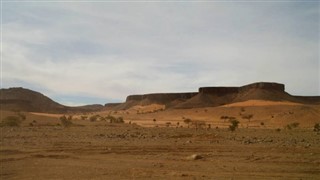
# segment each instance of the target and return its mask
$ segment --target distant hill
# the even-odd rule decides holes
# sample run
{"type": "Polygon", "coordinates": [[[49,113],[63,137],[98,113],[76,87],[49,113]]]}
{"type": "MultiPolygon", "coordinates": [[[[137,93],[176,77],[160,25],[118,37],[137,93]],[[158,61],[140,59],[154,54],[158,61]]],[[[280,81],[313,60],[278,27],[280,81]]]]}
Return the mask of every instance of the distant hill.
{"type": "Polygon", "coordinates": [[[290,102],[304,104],[316,104],[320,105],[320,96],[295,96],[291,95],[285,91],[285,87],[283,84],[267,82],[259,82],[239,87],[200,87],[198,92],[170,93],[157,93],[138,95],[129,95],[124,103],[113,103],[102,105],[91,105],[75,107],[71,107],[59,104],[41,93],[22,88],[16,88],[2,89],[0,90],[1,96],[0,100],[1,110],[10,110],[36,112],[57,113],[80,112],[90,112],[104,110],[124,110],[136,106],[146,106],[154,104],[163,105],[167,108],[182,109],[209,107],[213,107],[251,100],[261,100],[281,102],[290,102]]]}
{"type": "Polygon", "coordinates": [[[46,96],[38,92],[23,88],[20,87],[18,88],[1,89],[0,92],[1,95],[0,100],[1,110],[27,111],[32,112],[39,112],[56,113],[79,112],[84,112],[97,111],[102,109],[104,107],[101,105],[91,105],[75,107],[71,107],[59,104],[46,96]]]}
{"type": "Polygon", "coordinates": [[[189,108],[210,107],[214,107],[233,103],[246,101],[251,100],[283,101],[293,102],[297,103],[308,104],[320,104],[320,96],[293,96],[286,92],[284,84],[275,83],[269,82],[259,82],[239,87],[201,87],[198,92],[180,93],[158,93],[138,95],[131,95],[127,97],[126,102],[112,107],[116,110],[127,109],[134,106],[138,105],[142,105],[161,104],[166,106],[166,108],[175,108],[184,109],[189,108]]]}

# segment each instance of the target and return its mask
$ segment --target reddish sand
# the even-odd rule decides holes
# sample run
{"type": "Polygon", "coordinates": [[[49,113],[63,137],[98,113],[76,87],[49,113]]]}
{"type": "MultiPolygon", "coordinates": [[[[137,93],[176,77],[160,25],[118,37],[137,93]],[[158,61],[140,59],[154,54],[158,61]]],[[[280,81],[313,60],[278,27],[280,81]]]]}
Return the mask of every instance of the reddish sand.
{"type": "Polygon", "coordinates": [[[249,101],[239,102],[225,105],[222,107],[240,107],[257,106],[271,106],[288,105],[293,105],[297,106],[298,105],[303,105],[299,103],[290,102],[286,101],[273,101],[257,100],[247,100],[249,101]]]}

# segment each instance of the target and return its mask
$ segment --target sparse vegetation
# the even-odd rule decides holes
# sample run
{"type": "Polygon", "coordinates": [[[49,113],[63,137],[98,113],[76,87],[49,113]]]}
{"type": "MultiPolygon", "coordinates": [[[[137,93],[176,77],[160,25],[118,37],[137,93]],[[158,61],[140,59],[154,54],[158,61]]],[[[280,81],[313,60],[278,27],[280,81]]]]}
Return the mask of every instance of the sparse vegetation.
{"type": "Polygon", "coordinates": [[[14,127],[20,126],[20,125],[22,121],[20,117],[16,116],[6,116],[8,117],[4,118],[0,124],[1,127],[5,126],[14,127]]]}
{"type": "Polygon", "coordinates": [[[253,115],[251,114],[246,114],[248,115],[243,115],[242,118],[245,119],[247,119],[250,123],[250,121],[253,117],[253,115]]]}
{"type": "Polygon", "coordinates": [[[84,115],[82,115],[81,118],[83,120],[87,120],[88,118],[88,116],[84,115]]]}
{"type": "Polygon", "coordinates": [[[188,125],[188,129],[189,128],[189,124],[193,121],[191,119],[187,118],[186,119],[185,118],[183,122],[188,125]]]}
{"type": "Polygon", "coordinates": [[[100,116],[98,115],[93,115],[95,116],[92,116],[88,119],[92,122],[93,122],[97,121],[100,116]]]}
{"type": "Polygon", "coordinates": [[[235,131],[238,127],[239,121],[235,119],[230,120],[228,121],[232,124],[230,125],[229,126],[229,130],[231,131],[235,131]]]}
{"type": "Polygon", "coordinates": [[[116,117],[109,115],[106,117],[107,121],[108,119],[110,123],[124,123],[123,117],[116,117]]]}
{"type": "Polygon", "coordinates": [[[68,116],[68,117],[64,115],[65,116],[61,116],[60,119],[62,126],[67,127],[69,127],[73,125],[72,121],[70,120],[72,120],[72,116],[68,116]]]}
{"type": "Polygon", "coordinates": [[[232,116],[221,116],[220,119],[222,119],[225,123],[225,120],[230,120],[228,121],[232,120],[235,120],[236,118],[232,116]]]}
{"type": "Polygon", "coordinates": [[[289,130],[296,128],[300,125],[300,123],[294,122],[295,123],[291,123],[287,125],[286,126],[285,128],[289,130]]]}
{"type": "Polygon", "coordinates": [[[20,112],[17,113],[17,114],[21,119],[22,120],[26,120],[26,115],[20,112]]]}
{"type": "Polygon", "coordinates": [[[314,126],[314,127],[313,131],[318,132],[320,132],[320,124],[318,123],[317,122],[314,126]]]}
{"type": "Polygon", "coordinates": [[[72,117],[74,116],[70,115],[66,118],[70,121],[74,118],[72,117]]]}
{"type": "Polygon", "coordinates": [[[166,127],[170,127],[171,126],[171,122],[166,122],[166,127]]]}
{"type": "Polygon", "coordinates": [[[193,121],[192,120],[191,125],[197,129],[200,128],[204,128],[206,125],[205,121],[193,121]]]}

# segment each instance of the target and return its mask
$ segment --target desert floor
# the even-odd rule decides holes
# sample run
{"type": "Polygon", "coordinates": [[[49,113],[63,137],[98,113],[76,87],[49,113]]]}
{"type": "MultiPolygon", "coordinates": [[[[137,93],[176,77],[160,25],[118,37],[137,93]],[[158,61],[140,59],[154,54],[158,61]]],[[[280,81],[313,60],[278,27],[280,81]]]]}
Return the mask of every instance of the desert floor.
{"type": "Polygon", "coordinates": [[[67,128],[61,126],[1,127],[1,148],[0,152],[1,172],[1,179],[316,179],[320,177],[320,136],[308,129],[277,130],[265,129],[238,129],[234,132],[224,129],[209,129],[173,128],[159,127],[149,128],[126,124],[113,124],[101,122],[92,122],[88,125],[82,125],[80,120],[77,125],[67,128]]]}
{"type": "Polygon", "coordinates": [[[14,115],[25,114],[25,119],[19,127],[0,127],[0,179],[320,179],[320,134],[312,130],[315,123],[320,123],[320,110],[319,105],[313,106],[287,103],[277,104],[266,102],[249,101],[244,103],[218,107],[190,109],[173,109],[163,110],[162,106],[155,105],[144,107],[138,106],[125,111],[107,111],[95,113],[79,114],[73,114],[73,125],[65,128],[59,118],[63,114],[53,114],[18,112],[1,111],[2,118],[14,115]],[[239,128],[232,132],[228,128],[230,121],[220,118],[225,115],[234,117],[240,121],[239,128]],[[110,115],[116,117],[123,117],[125,124],[111,123],[102,118],[110,115]],[[185,123],[185,119],[190,119],[194,122],[202,122],[206,123],[203,127],[197,129],[190,123],[185,123]],[[287,128],[291,123],[298,123],[297,127],[287,128]],[[100,115],[95,121],[91,121],[90,117],[100,115]],[[249,120],[242,117],[252,114],[252,118],[249,120]]]}

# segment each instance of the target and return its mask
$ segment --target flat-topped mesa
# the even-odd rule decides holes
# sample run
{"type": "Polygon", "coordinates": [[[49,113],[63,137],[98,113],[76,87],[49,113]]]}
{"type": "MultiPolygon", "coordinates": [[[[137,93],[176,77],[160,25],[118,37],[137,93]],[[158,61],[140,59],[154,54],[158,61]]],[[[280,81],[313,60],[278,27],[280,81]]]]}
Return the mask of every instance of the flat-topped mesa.
{"type": "Polygon", "coordinates": [[[247,91],[251,89],[262,89],[279,91],[284,92],[285,88],[284,84],[274,83],[262,82],[258,82],[260,83],[255,83],[247,85],[240,87],[200,87],[199,89],[199,93],[212,94],[219,95],[223,95],[227,94],[236,93],[247,91]]]}
{"type": "Polygon", "coordinates": [[[189,93],[156,93],[152,94],[136,95],[130,95],[126,98],[126,102],[131,101],[137,101],[148,100],[157,103],[168,103],[175,100],[180,99],[184,99],[182,100],[189,99],[194,96],[198,94],[197,92],[191,92],[189,93]]]}
{"type": "Polygon", "coordinates": [[[200,87],[199,89],[199,93],[210,94],[222,95],[232,93],[238,93],[239,91],[239,87],[200,87]]]}
{"type": "Polygon", "coordinates": [[[263,82],[257,82],[259,83],[255,83],[247,85],[240,87],[239,91],[241,92],[248,91],[250,89],[261,89],[277,91],[284,92],[285,90],[285,86],[286,85],[277,83],[263,82]]]}

